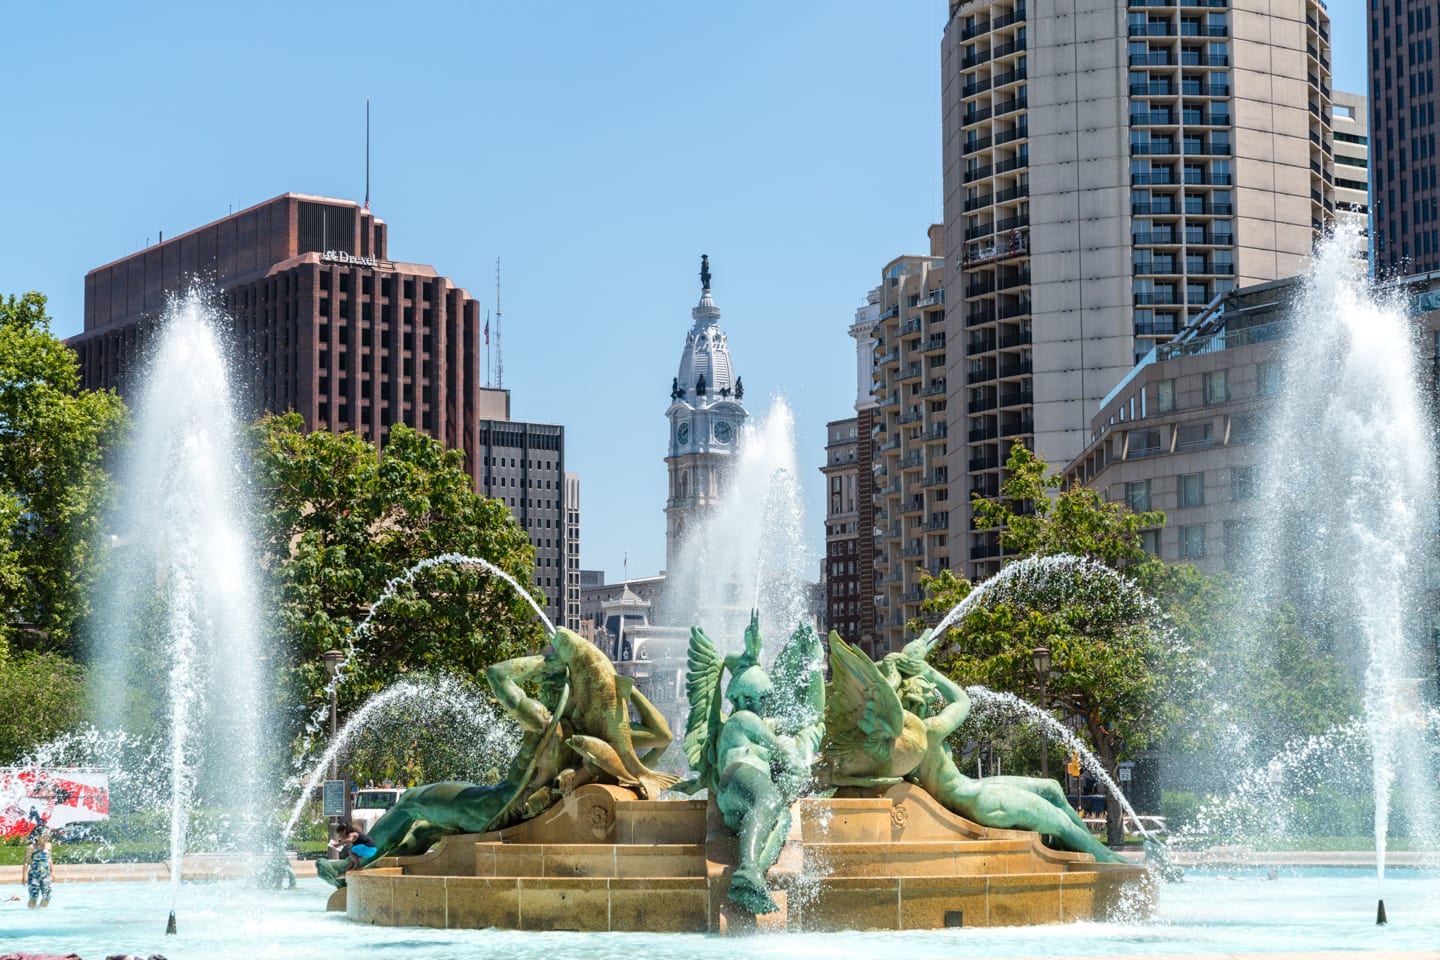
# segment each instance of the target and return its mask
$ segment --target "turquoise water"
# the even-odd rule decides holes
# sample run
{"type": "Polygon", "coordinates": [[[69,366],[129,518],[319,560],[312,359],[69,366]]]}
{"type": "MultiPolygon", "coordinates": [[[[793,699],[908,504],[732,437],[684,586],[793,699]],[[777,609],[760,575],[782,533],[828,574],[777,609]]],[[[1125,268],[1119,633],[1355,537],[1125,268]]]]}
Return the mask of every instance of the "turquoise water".
{"type": "MultiPolygon", "coordinates": [[[[1107,954],[1298,953],[1320,950],[1433,950],[1440,941],[1440,880],[1432,873],[1392,868],[1385,883],[1389,926],[1374,925],[1376,889],[1373,871],[1334,869],[1282,870],[1277,880],[1265,880],[1263,871],[1192,872],[1183,883],[1162,887],[1157,918],[1145,923],[1075,924],[1025,928],[759,936],[747,939],[738,954],[736,942],[700,935],[534,933],[370,927],[323,911],[328,887],[312,879],[292,891],[273,891],[218,884],[185,885],[178,909],[179,936],[164,937],[169,884],[133,883],[60,884],[48,910],[28,910],[22,902],[0,902],[0,951],[75,953],[88,960],[116,953],[163,954],[170,960],[265,958],[401,957],[410,960],[521,958],[525,960],[582,960],[629,955],[661,960],[734,960],[735,956],[827,960],[904,956],[905,960],[975,957],[1078,956],[1107,954]]],[[[0,895],[20,892],[19,885],[5,885],[0,895]]]]}

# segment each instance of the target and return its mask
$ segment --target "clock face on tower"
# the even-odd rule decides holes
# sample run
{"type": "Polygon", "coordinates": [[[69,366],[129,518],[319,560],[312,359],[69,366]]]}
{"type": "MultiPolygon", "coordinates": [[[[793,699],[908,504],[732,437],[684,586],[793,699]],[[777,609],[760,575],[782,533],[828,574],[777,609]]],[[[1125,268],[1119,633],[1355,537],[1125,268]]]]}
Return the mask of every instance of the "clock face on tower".
{"type": "Polygon", "coordinates": [[[688,444],[690,436],[690,426],[688,422],[679,425],[677,429],[677,442],[682,445],[688,444]]]}
{"type": "Polygon", "coordinates": [[[729,443],[733,436],[732,426],[729,422],[723,421],[715,423],[714,430],[714,435],[717,442],[722,443],[729,443]]]}

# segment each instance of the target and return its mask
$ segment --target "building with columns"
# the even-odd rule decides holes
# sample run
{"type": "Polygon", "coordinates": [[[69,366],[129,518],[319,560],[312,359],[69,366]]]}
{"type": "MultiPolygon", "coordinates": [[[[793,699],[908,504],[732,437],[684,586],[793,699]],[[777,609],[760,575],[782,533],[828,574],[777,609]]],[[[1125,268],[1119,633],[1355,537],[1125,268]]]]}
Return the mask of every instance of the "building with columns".
{"type": "Polygon", "coordinates": [[[724,332],[719,326],[720,311],[712,299],[708,256],[702,256],[700,302],[691,311],[693,324],[686,338],[677,375],[673,380],[667,416],[670,422],[669,445],[666,461],[669,477],[669,493],[665,510],[667,521],[666,552],[667,569],[673,569],[687,533],[706,517],[722,496],[725,476],[736,455],[742,428],[748,415],[743,404],[743,383],[734,370],[724,332]]]}

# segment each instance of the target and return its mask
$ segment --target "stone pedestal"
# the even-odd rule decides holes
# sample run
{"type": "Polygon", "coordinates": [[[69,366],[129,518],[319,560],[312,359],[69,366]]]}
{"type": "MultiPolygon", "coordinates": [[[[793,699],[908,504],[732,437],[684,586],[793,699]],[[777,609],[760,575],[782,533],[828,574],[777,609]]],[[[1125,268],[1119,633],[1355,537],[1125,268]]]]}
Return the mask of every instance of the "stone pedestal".
{"type": "Polygon", "coordinates": [[[1033,924],[1147,915],[1154,903],[1150,873],[1139,866],[1097,863],[1090,856],[1047,849],[1032,832],[985,829],[945,810],[920,788],[903,783],[879,797],[812,798],[797,802],[793,832],[769,877],[782,911],[756,918],[735,909],[726,896],[737,847],[712,806],[703,800],[645,801],[619,786],[586,785],[541,816],[501,832],[448,837],[423,857],[389,858],[349,876],[345,896],[331,899],[354,920],[384,925],[549,930],[605,930],[675,932],[738,932],[750,930],[906,929],[1033,924]]]}

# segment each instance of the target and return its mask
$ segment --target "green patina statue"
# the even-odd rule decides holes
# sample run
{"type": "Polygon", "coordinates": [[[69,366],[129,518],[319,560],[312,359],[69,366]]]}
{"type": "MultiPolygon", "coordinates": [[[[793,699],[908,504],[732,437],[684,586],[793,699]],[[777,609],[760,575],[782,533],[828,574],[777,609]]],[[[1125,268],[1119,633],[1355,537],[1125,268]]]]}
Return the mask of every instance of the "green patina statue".
{"type": "Polygon", "coordinates": [[[928,631],[897,653],[888,654],[878,665],[861,651],[833,634],[830,640],[832,679],[826,702],[827,740],[825,748],[833,783],[880,786],[906,779],[919,785],[948,809],[983,826],[1033,831],[1049,837],[1059,849],[1088,853],[1103,862],[1128,862],[1095,839],[1066,799],[1058,782],[1045,778],[1013,777],[970,778],[960,773],[946,740],[967,718],[971,704],[964,689],[924,660],[934,640],[928,631]],[[941,697],[946,705],[936,713],[932,708],[941,697]]]}
{"type": "Polygon", "coordinates": [[[810,769],[824,733],[820,642],[812,629],[802,626],[793,634],[774,662],[775,683],[759,663],[762,643],[755,613],[745,633],[745,653],[722,658],[704,631],[693,627],[688,654],[687,691],[690,709],[684,746],[695,777],[678,788],[691,792],[704,788],[711,791],[727,827],[737,835],[740,861],[730,878],[729,899],[751,914],[771,913],[779,909],[766,886],[765,873],[778,857],[791,823],[791,805],[810,783],[810,769]],[[732,676],[721,697],[722,676],[727,668],[732,676]],[[722,718],[722,698],[731,704],[730,714],[722,718]]]}
{"type": "MultiPolygon", "coordinates": [[[[592,781],[620,783],[652,798],[676,779],[649,769],[673,738],[663,715],[633,685],[631,678],[618,675],[608,658],[585,639],[561,627],[552,639],[552,651],[542,656],[528,656],[498,663],[487,670],[487,679],[502,708],[521,725],[520,747],[500,782],[486,785],[443,781],[410,789],[369,830],[377,851],[360,862],[361,867],[384,855],[420,855],[445,834],[480,833],[504,828],[540,814],[577,786],[592,781]],[[527,696],[521,684],[536,683],[538,696],[527,696]],[[631,707],[638,722],[630,721],[631,707]]],[[[317,873],[330,884],[341,887],[349,860],[328,860],[317,863],[317,873]]]]}

